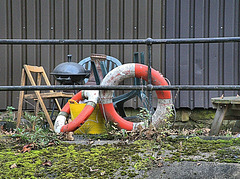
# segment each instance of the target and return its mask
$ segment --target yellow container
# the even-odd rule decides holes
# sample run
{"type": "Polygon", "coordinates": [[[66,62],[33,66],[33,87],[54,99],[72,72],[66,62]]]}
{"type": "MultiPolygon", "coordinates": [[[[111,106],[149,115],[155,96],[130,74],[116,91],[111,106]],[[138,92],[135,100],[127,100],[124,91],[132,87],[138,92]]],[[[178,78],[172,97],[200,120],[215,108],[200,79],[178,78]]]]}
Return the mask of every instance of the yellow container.
{"type": "MultiPolygon", "coordinates": [[[[98,103],[93,112],[81,127],[74,131],[74,134],[101,134],[105,132],[106,132],[105,121],[101,113],[99,106],[99,104],[98,103]]],[[[70,106],[71,119],[74,120],[80,113],[86,105],[85,103],[80,103],[80,104],[75,101],[71,99],[68,101],[70,106]]]]}

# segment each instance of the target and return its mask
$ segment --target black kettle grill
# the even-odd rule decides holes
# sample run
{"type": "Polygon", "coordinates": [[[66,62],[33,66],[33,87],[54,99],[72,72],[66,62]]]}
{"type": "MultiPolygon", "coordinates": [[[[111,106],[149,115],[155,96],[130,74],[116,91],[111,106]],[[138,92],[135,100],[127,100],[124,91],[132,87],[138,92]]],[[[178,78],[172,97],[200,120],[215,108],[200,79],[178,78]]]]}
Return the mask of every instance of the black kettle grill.
{"type": "Polygon", "coordinates": [[[77,63],[73,62],[71,62],[72,55],[68,55],[68,62],[61,63],[54,68],[54,70],[49,74],[54,75],[55,79],[62,85],[72,85],[77,84],[82,85],[84,81],[84,79],[89,77],[91,71],[87,70],[81,65],[77,63]]]}

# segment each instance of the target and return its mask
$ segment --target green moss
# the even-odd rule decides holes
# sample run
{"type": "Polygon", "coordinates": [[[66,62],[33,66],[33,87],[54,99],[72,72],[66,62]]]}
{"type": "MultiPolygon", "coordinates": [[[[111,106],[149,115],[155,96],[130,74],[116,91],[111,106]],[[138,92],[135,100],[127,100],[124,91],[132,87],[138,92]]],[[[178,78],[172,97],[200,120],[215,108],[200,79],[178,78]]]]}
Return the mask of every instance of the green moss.
{"type": "MultiPolygon", "coordinates": [[[[224,162],[239,163],[240,161],[240,154],[239,147],[233,147],[235,146],[239,146],[240,139],[222,140],[205,140],[199,138],[199,137],[196,137],[187,139],[168,138],[163,142],[162,147],[171,151],[169,155],[165,155],[165,161],[183,161],[181,160],[196,161],[192,158],[197,155],[201,157],[199,160],[210,161],[224,162]],[[205,153],[211,153],[214,155],[207,157],[206,157],[205,153]]],[[[165,153],[161,153],[159,154],[163,154],[165,153]]]]}
{"type": "Polygon", "coordinates": [[[132,144],[128,145],[123,144],[115,145],[94,146],[72,145],[62,145],[36,150],[32,150],[28,153],[20,153],[16,155],[17,151],[11,148],[0,150],[0,177],[7,176],[11,178],[31,178],[37,177],[48,178],[76,178],[87,177],[108,178],[113,176],[120,171],[120,175],[132,177],[137,175],[137,171],[149,168],[149,162],[146,161],[147,157],[142,157],[138,154],[146,147],[150,147],[147,141],[139,142],[146,145],[132,144]],[[47,161],[51,161],[51,165],[44,165],[42,164],[47,161]],[[9,169],[15,163],[18,168],[9,169]],[[134,168],[134,171],[129,172],[129,168],[134,168]]]}
{"type": "Polygon", "coordinates": [[[203,140],[198,137],[186,139],[170,138],[164,138],[160,144],[154,141],[142,140],[135,141],[131,144],[120,143],[118,144],[107,144],[102,146],[80,145],[68,145],[64,144],[45,148],[37,150],[32,150],[28,153],[19,153],[17,149],[13,145],[9,145],[2,143],[5,147],[0,149],[0,178],[6,176],[10,178],[80,178],[84,177],[91,178],[112,178],[120,176],[129,177],[131,178],[137,176],[141,170],[141,174],[153,167],[161,160],[170,162],[187,160],[188,161],[197,161],[193,156],[200,155],[202,156],[199,160],[205,161],[226,162],[231,162],[240,163],[240,153],[239,149],[240,139],[224,140],[203,140]],[[51,161],[50,165],[44,165],[42,164],[47,161],[51,161]],[[17,168],[10,168],[13,164],[17,164],[17,168]],[[213,154],[210,156],[205,154],[206,152],[213,154]]]}

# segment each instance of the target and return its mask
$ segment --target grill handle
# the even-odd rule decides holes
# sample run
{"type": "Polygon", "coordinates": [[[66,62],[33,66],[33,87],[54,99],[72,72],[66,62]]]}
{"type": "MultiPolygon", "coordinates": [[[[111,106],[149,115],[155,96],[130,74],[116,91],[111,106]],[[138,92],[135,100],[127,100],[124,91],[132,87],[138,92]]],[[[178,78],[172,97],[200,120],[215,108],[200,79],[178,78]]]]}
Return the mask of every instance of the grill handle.
{"type": "Polygon", "coordinates": [[[70,53],[68,56],[67,54],[68,62],[71,62],[72,55],[70,53]]]}

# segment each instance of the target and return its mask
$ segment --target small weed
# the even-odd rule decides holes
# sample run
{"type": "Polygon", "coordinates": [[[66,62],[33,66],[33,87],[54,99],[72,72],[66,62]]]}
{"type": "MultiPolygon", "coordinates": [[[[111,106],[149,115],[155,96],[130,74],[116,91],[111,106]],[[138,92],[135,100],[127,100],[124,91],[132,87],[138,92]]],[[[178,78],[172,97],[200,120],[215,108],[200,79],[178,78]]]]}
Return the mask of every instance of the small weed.
{"type": "Polygon", "coordinates": [[[6,116],[4,117],[4,121],[14,121],[15,117],[15,113],[13,111],[15,108],[11,106],[7,106],[6,110],[7,112],[6,116]]]}
{"type": "Polygon", "coordinates": [[[52,145],[56,145],[60,143],[60,140],[57,134],[56,133],[49,130],[45,130],[41,128],[38,126],[36,126],[34,131],[27,131],[23,128],[18,128],[15,130],[15,134],[12,135],[12,137],[17,138],[19,138],[23,143],[34,144],[34,147],[37,148],[42,148],[46,147],[51,144],[52,145]]]}
{"type": "Polygon", "coordinates": [[[141,108],[139,112],[141,113],[137,114],[137,115],[144,123],[145,127],[148,127],[149,122],[152,116],[152,115],[149,110],[145,108],[141,108]]]}
{"type": "Polygon", "coordinates": [[[42,118],[42,117],[32,115],[31,113],[25,112],[24,117],[27,122],[22,128],[16,128],[14,132],[16,132],[11,136],[14,138],[19,138],[21,142],[31,144],[33,144],[35,148],[43,148],[49,145],[50,144],[59,144],[60,142],[59,136],[54,132],[48,129],[44,126],[44,122],[42,118]]]}

